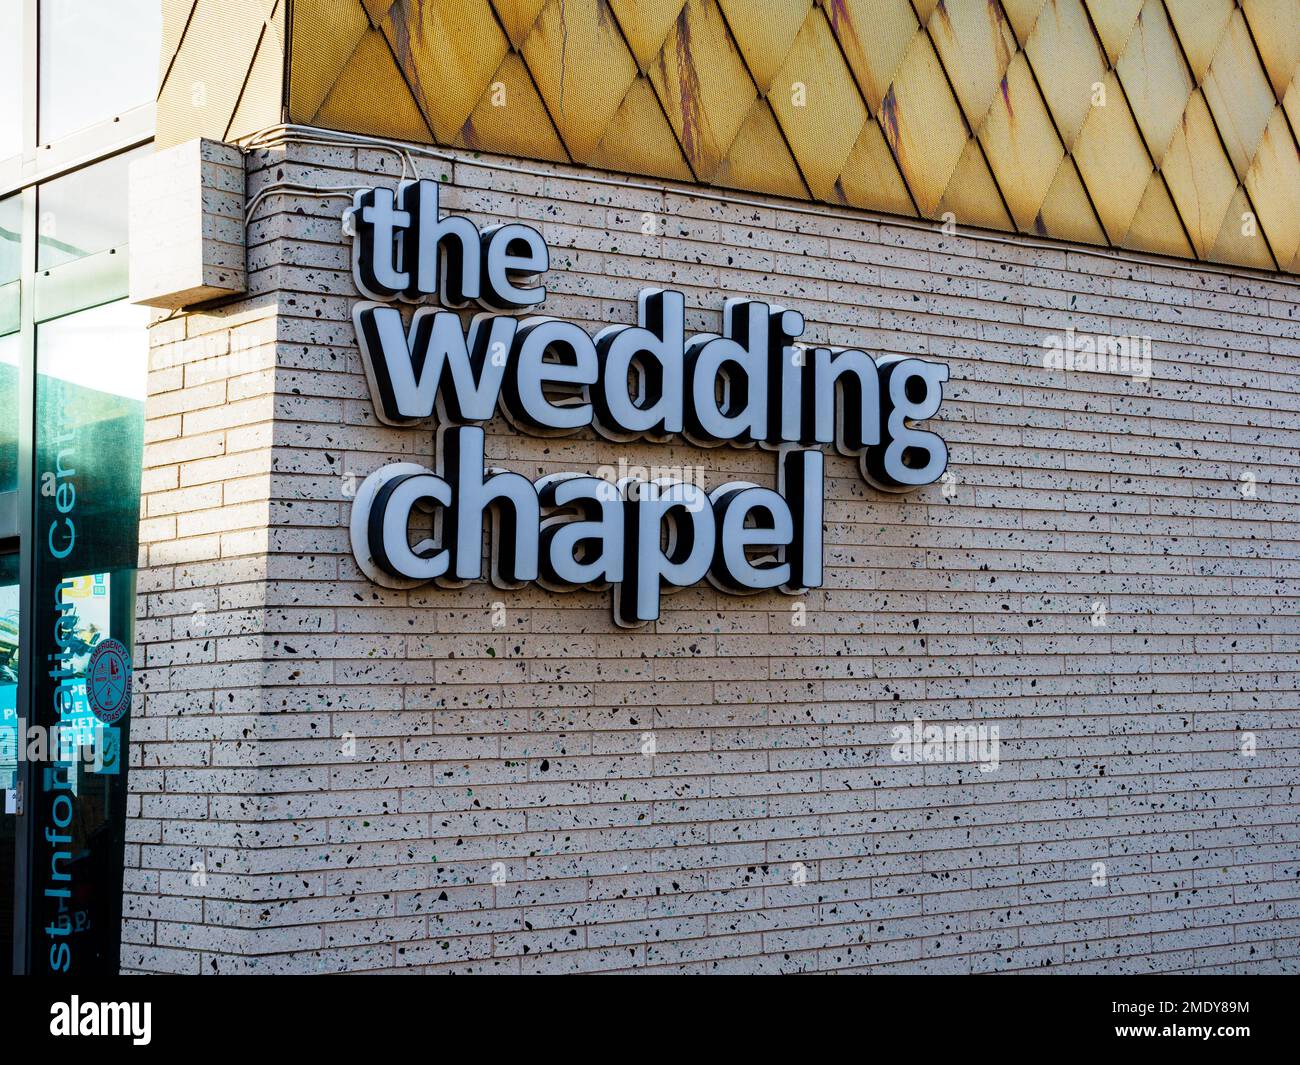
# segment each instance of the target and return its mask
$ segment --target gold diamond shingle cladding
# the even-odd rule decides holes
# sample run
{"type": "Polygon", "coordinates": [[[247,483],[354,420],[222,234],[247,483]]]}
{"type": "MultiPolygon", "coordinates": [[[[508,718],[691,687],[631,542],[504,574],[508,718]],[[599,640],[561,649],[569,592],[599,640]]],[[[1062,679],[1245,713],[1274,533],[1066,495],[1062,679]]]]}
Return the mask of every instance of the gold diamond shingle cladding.
{"type": "MultiPolygon", "coordinates": [[[[1295,136],[1300,113],[1300,0],[771,0],[298,0],[292,7],[284,116],[291,122],[803,199],[1011,232],[1293,273],[1300,272],[1300,163],[1295,136]]],[[[285,33],[283,5],[273,0],[170,2],[160,121],[164,141],[169,99],[186,105],[193,63],[191,35],[210,23],[256,22],[237,33],[248,77],[241,92],[271,99],[268,66],[285,33]]],[[[241,109],[259,117],[266,110],[235,98],[226,102],[226,129],[202,129],[209,137],[237,133],[241,109]]]]}

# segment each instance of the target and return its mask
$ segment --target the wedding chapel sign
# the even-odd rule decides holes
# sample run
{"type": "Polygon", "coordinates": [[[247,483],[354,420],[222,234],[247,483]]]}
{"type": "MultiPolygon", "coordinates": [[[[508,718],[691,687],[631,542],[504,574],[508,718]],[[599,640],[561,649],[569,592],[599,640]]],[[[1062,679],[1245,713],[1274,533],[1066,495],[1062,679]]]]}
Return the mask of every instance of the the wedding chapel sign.
{"type": "Polygon", "coordinates": [[[904,491],[937,481],[947,465],[947,448],[939,435],[913,426],[938,412],[948,367],[919,359],[801,345],[805,319],[796,311],[745,298],[726,301],[722,334],[685,335],[683,294],[658,288],[641,291],[637,325],[610,325],[594,336],[563,319],[510,315],[542,304],[549,252],[540,232],[516,222],[479,229],[464,217],[439,217],[439,183],[421,180],[358,192],[342,223],[352,242],[354,278],[366,300],[352,314],[377,418],[393,426],[438,422],[435,469],[409,462],[388,463],[365,478],[353,502],[350,533],[354,555],[367,576],[385,587],[456,586],[481,579],[487,525],[492,582],[508,589],[532,580],[554,591],[612,587],[615,621],[630,627],[658,618],[662,593],[707,579],[721,590],[741,595],[772,588],[795,594],[822,585],[823,444],[858,458],[863,477],[879,490],[904,491]],[[607,440],[665,442],[680,438],[700,446],[758,446],[775,452],[777,490],[738,480],[706,492],[699,485],[669,478],[613,480],[565,472],[532,481],[517,473],[484,467],[484,426],[498,409],[520,431],[539,436],[569,436],[590,427],[607,440]],[[411,544],[410,522],[415,509],[430,515],[431,535],[411,544]],[[419,304],[435,294],[444,309],[420,305],[407,323],[394,301],[419,304]],[[455,310],[472,304],[482,308],[466,329],[455,310]]]}

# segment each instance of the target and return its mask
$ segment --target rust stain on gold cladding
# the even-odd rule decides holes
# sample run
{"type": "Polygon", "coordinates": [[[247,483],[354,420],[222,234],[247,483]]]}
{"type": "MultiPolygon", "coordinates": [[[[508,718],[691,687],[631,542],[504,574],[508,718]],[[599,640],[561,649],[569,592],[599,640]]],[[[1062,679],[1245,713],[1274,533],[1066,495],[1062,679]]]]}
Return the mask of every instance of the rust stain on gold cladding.
{"type": "Polygon", "coordinates": [[[688,8],[685,4],[676,19],[676,58],[678,70],[678,93],[682,124],[681,140],[683,149],[693,169],[698,173],[700,158],[699,133],[702,128],[702,118],[700,106],[700,87],[692,53],[690,24],[688,18],[688,8]]]}
{"type": "Polygon", "coordinates": [[[881,112],[882,124],[887,139],[895,157],[901,165],[902,161],[900,156],[901,144],[897,106],[892,84],[882,101],[881,112]]]}

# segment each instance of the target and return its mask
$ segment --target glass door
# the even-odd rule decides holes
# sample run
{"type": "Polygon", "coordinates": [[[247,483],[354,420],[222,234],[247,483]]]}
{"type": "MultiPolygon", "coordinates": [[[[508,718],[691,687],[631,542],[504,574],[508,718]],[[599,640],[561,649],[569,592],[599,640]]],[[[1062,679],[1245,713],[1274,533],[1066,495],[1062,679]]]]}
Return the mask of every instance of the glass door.
{"type": "Polygon", "coordinates": [[[17,550],[0,550],[0,795],[4,796],[0,810],[0,973],[8,973],[12,962],[15,909],[15,874],[18,785],[19,724],[17,711],[19,634],[19,571],[17,550]]]}
{"type": "Polygon", "coordinates": [[[36,477],[31,622],[40,668],[33,670],[33,724],[50,731],[49,761],[34,775],[25,811],[31,815],[30,957],[33,974],[105,975],[118,970],[127,781],[122,754],[128,744],[131,666],[147,352],[146,309],[119,301],[39,323],[36,330],[36,477]]]}

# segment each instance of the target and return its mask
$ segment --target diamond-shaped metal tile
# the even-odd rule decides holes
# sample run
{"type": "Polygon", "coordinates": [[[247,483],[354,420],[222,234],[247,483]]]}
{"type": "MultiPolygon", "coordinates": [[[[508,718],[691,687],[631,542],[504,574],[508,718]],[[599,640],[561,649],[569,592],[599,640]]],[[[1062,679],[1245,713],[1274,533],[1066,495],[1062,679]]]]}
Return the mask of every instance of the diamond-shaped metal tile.
{"type": "Polygon", "coordinates": [[[506,53],[508,43],[487,0],[395,0],[381,26],[402,71],[415,92],[416,101],[440,142],[449,143],[458,133],[488,86],[506,53]]]}
{"type": "Polygon", "coordinates": [[[1009,65],[999,91],[978,134],[992,170],[1018,228],[1026,232],[1033,232],[1036,217],[1060,165],[1064,150],[1035,82],[1026,56],[1020,52],[1009,65]]]}
{"type": "Polygon", "coordinates": [[[615,15],[640,70],[644,73],[658,55],[674,23],[682,17],[686,0],[609,0],[615,15]]]}
{"type": "Polygon", "coordinates": [[[1193,93],[1182,121],[1167,151],[1161,168],[1181,217],[1198,256],[1207,257],[1219,233],[1224,216],[1237,185],[1232,168],[1220,144],[1219,135],[1200,89],[1193,93]]]}
{"type": "Polygon", "coordinates": [[[1277,99],[1283,97],[1300,64],[1300,0],[1242,0],[1242,6],[1252,34],[1277,99]]]}
{"type": "Polygon", "coordinates": [[[1035,220],[1034,231],[1041,235],[1093,244],[1106,244],[1106,236],[1096,216],[1073,159],[1067,155],[1061,163],[1035,220]]]}
{"type": "Polygon", "coordinates": [[[730,146],[727,155],[715,172],[713,182],[724,187],[739,188],[796,198],[808,199],[804,182],[784,140],[768,102],[759,97],[754,102],[750,111],[730,146]]]}
{"type": "Polygon", "coordinates": [[[1128,231],[1142,198],[1152,171],[1152,165],[1135,120],[1125,100],[1118,80],[1113,72],[1107,74],[1103,84],[1105,103],[1091,108],[1072,150],[1078,168],[1110,240],[1117,244],[1128,231]]]}
{"type": "Polygon", "coordinates": [[[1192,254],[1181,220],[1159,171],[1152,173],[1128,231],[1120,243],[1124,247],[1136,250],[1176,256],[1188,256],[1192,254]]]}
{"type": "Polygon", "coordinates": [[[1255,213],[1244,189],[1239,186],[1230,203],[1218,236],[1211,250],[1210,256],[1214,261],[1223,262],[1260,269],[1271,269],[1274,265],[1274,259],[1262,231],[1256,221],[1252,223],[1255,213]]]}
{"type": "Polygon", "coordinates": [[[546,0],[491,0],[492,5],[514,49],[520,48],[544,6],[546,0]]]}
{"type": "Polygon", "coordinates": [[[1274,111],[1244,181],[1245,187],[1258,212],[1262,230],[1279,264],[1290,264],[1300,252],[1300,159],[1297,155],[1294,139],[1282,109],[1278,107],[1274,111]]]}
{"type": "Polygon", "coordinates": [[[228,141],[248,133],[268,128],[283,120],[284,48],[284,34],[278,4],[271,2],[272,10],[243,85],[237,105],[222,139],[228,141]]]}
{"type": "Polygon", "coordinates": [[[1145,0],[1087,0],[1087,5],[1110,62],[1114,64],[1122,53],[1145,0]]]}
{"type": "Polygon", "coordinates": [[[924,215],[933,218],[968,139],[966,126],[928,35],[918,32],[909,47],[895,79],[884,99],[877,118],[915,202],[924,215]]]}
{"type": "Polygon", "coordinates": [[[1158,166],[1181,118],[1194,85],[1161,0],[1146,0],[1116,69],[1130,105],[1153,159],[1158,166]]]}
{"type": "MultiPolygon", "coordinates": [[[[265,9],[260,0],[231,0],[227,4],[201,0],[192,13],[190,22],[177,49],[158,106],[159,146],[167,146],[202,135],[223,137],[228,130],[258,50],[265,19],[265,9]],[[212,53],[218,42],[223,51],[221,64],[212,63],[212,53]]],[[[346,46],[349,54],[356,40],[346,46]]]]}
{"type": "Polygon", "coordinates": [[[636,63],[612,17],[600,17],[604,0],[549,0],[524,41],[522,55],[565,146],[576,161],[588,161],[637,74],[636,63]]]}
{"type": "Polygon", "coordinates": [[[834,198],[834,185],[868,118],[867,109],[845,64],[822,10],[811,8],[773,81],[767,98],[813,195],[826,201],[834,198]]]}
{"type": "Polygon", "coordinates": [[[1239,10],[1233,14],[1203,83],[1205,98],[1238,177],[1243,179],[1258,146],[1276,102],[1243,16],[1239,10]]]}
{"type": "MultiPolygon", "coordinates": [[[[719,0],[720,6],[760,93],[766,95],[812,9],[812,0],[784,0],[779,4],[763,5],[747,0],[719,0]]],[[[843,68],[842,59],[837,55],[833,59],[828,56],[829,63],[839,69],[843,68]]]]}
{"type": "Polygon", "coordinates": [[[937,6],[928,23],[929,33],[970,127],[978,128],[993,101],[994,96],[1018,46],[1014,35],[997,0],[947,0],[937,6]]]}
{"type": "Polygon", "coordinates": [[[938,208],[940,219],[950,213],[958,225],[962,225],[1006,231],[1014,231],[1016,227],[1003,204],[1000,192],[989,168],[979,141],[972,137],[967,143],[938,208]]]}
{"type": "Polygon", "coordinates": [[[649,80],[638,75],[603,134],[601,141],[588,160],[590,165],[610,170],[688,181],[693,177],[649,80]]]}
{"type": "Polygon", "coordinates": [[[689,0],[649,69],[649,76],[695,175],[705,181],[710,180],[747,117],[758,94],[735,45],[715,0],[689,0]]]}
{"type": "Polygon", "coordinates": [[[1028,41],[1036,25],[1036,21],[1047,5],[1048,0],[1002,0],[1002,7],[1021,45],[1028,41]]]}
{"type": "Polygon", "coordinates": [[[885,95],[900,67],[911,43],[920,31],[920,25],[907,0],[822,0],[832,29],[846,57],[852,72],[873,114],[879,110],[885,95]]]}
{"type": "Polygon", "coordinates": [[[915,216],[916,210],[879,125],[872,120],[864,124],[860,135],[845,163],[835,188],[835,197],[839,202],[889,213],[915,216]]]}
{"type": "Polygon", "coordinates": [[[1039,14],[1025,46],[1025,51],[1067,149],[1073,145],[1090,107],[1095,86],[1103,82],[1106,74],[1106,61],[1081,0],[1049,0],[1039,14]]]}
{"type": "Polygon", "coordinates": [[[1165,4],[1197,83],[1204,78],[1234,9],[1232,0],[1164,0],[1165,4]]]}
{"type": "Polygon", "coordinates": [[[520,56],[510,51],[493,77],[489,86],[454,141],[456,145],[473,149],[507,153],[511,155],[555,161],[568,161],[569,157],[520,56]]]}
{"type": "MultiPolygon", "coordinates": [[[[329,12],[294,8],[292,38],[296,47],[314,58],[311,63],[297,63],[293,65],[290,81],[290,117],[296,122],[309,122],[319,109],[327,94],[348,63],[363,36],[370,28],[365,12],[358,2],[331,2],[329,12]]],[[[215,5],[206,2],[200,7],[210,7],[215,5]]]]}
{"type": "Polygon", "coordinates": [[[432,139],[432,132],[416,105],[381,32],[375,28],[366,32],[347,65],[334,83],[318,111],[310,120],[313,125],[417,141],[432,139]],[[380,95],[387,103],[377,113],[373,103],[375,95],[380,95]]]}

